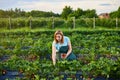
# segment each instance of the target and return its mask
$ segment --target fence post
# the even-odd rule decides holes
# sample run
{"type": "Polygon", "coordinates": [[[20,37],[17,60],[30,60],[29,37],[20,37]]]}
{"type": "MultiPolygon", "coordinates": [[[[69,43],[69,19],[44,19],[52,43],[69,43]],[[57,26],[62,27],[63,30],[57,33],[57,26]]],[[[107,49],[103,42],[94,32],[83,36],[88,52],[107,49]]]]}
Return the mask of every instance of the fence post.
{"type": "Polygon", "coordinates": [[[73,17],[73,27],[75,30],[75,17],[73,17]]]}
{"type": "Polygon", "coordinates": [[[32,20],[30,16],[30,29],[32,29],[32,20]]]}
{"type": "Polygon", "coordinates": [[[67,20],[65,20],[66,28],[68,25],[67,24],[67,20]]]}
{"type": "Polygon", "coordinates": [[[118,28],[118,18],[116,16],[116,28],[118,28]]]}
{"type": "Polygon", "coordinates": [[[93,17],[93,28],[95,28],[95,17],[93,17]]]}
{"type": "Polygon", "coordinates": [[[52,28],[54,28],[54,16],[52,16],[52,28]]]}
{"type": "Polygon", "coordinates": [[[11,17],[9,17],[9,29],[11,29],[11,17]]]}

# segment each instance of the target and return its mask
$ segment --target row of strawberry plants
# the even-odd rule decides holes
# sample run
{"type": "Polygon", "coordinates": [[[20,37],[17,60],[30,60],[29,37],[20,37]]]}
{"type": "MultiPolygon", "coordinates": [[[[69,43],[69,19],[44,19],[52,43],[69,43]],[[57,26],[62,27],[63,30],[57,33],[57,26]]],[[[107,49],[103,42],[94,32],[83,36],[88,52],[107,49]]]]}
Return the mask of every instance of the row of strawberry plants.
{"type": "Polygon", "coordinates": [[[1,70],[5,68],[12,70],[20,70],[24,71],[26,76],[30,77],[30,75],[34,75],[35,74],[36,78],[45,78],[47,75],[47,73],[50,73],[55,75],[50,75],[54,77],[58,76],[58,73],[64,71],[67,73],[75,74],[76,71],[82,70],[85,78],[85,76],[90,76],[85,72],[87,72],[93,75],[94,77],[100,74],[108,77],[115,72],[116,72],[117,77],[119,74],[119,67],[120,55],[119,57],[120,50],[119,45],[120,47],[119,39],[120,41],[120,35],[119,37],[120,32],[118,31],[68,31],[64,32],[64,34],[70,37],[72,43],[73,51],[76,55],[79,55],[78,60],[79,61],[67,62],[68,61],[58,62],[55,69],[53,66],[50,58],[50,61],[42,61],[46,58],[41,59],[41,56],[45,56],[48,54],[49,54],[51,58],[51,43],[52,45],[54,31],[45,31],[41,32],[12,32],[0,33],[0,58],[0,60],[2,56],[6,54],[6,55],[10,56],[10,60],[8,57],[7,61],[3,62],[0,63],[1,64],[0,68],[1,70]],[[40,76],[35,72],[38,72],[39,70],[42,76],[40,76]],[[56,72],[55,73],[53,70],[58,71],[56,72]],[[103,55],[108,55],[104,57],[103,55]],[[28,73],[31,73],[29,76],[28,73]],[[51,73],[52,71],[54,72],[53,73],[51,73]],[[95,71],[94,72],[94,73],[91,72],[95,71]],[[112,56],[114,55],[115,57],[112,56]],[[111,59],[114,58],[116,59],[111,59]],[[99,56],[100,54],[100,58],[99,56]],[[97,60],[96,58],[97,56],[97,60]]]}
{"type": "Polygon", "coordinates": [[[110,74],[114,74],[117,75],[113,77],[115,77],[120,78],[119,75],[119,67],[120,63],[119,65],[120,58],[118,58],[118,61],[116,61],[106,58],[101,57],[100,59],[96,60],[90,60],[90,62],[88,63],[84,63],[80,60],[69,61],[63,60],[65,61],[58,61],[56,65],[57,66],[53,66],[51,61],[49,60],[40,60],[38,55],[37,58],[32,61],[28,58],[27,59],[22,57],[22,58],[18,56],[14,55],[13,54],[10,58],[5,61],[1,61],[0,64],[0,69],[2,72],[1,76],[2,75],[6,75],[8,70],[18,71],[19,72],[15,74],[16,76],[22,73],[25,76],[21,78],[25,78],[28,79],[33,78],[37,79],[41,79],[45,78],[44,79],[52,77],[53,78],[63,78],[66,74],[69,77],[75,78],[73,77],[77,75],[76,74],[82,75],[78,77],[83,78],[96,78],[98,76],[104,76],[105,78],[109,78],[113,75],[110,74]],[[116,71],[116,73],[111,72],[113,71],[116,71]]]}
{"type": "MultiPolygon", "coordinates": [[[[91,31],[89,32],[85,31],[83,32],[77,31],[69,32],[70,31],[64,33],[64,34],[70,37],[73,48],[73,52],[76,54],[80,54],[78,53],[85,54],[93,53],[98,54],[119,54],[120,50],[120,44],[119,42],[120,38],[119,34],[120,35],[119,31],[105,31],[101,32],[101,31],[95,32],[91,31]]],[[[7,53],[24,54],[31,53],[46,54],[50,53],[51,55],[51,46],[53,39],[53,31],[48,32],[48,31],[44,32],[27,32],[23,33],[21,32],[16,33],[18,32],[8,33],[1,33],[0,45],[0,52],[3,53],[7,53]]]]}

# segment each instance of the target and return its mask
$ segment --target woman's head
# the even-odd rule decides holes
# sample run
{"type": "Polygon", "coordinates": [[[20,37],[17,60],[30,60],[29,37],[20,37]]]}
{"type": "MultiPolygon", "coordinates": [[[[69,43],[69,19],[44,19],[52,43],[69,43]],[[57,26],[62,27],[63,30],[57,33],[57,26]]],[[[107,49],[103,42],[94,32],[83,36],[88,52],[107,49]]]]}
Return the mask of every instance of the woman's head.
{"type": "Polygon", "coordinates": [[[60,42],[58,43],[63,43],[64,41],[63,35],[64,36],[62,31],[58,30],[54,33],[54,39],[56,43],[60,42]]]}

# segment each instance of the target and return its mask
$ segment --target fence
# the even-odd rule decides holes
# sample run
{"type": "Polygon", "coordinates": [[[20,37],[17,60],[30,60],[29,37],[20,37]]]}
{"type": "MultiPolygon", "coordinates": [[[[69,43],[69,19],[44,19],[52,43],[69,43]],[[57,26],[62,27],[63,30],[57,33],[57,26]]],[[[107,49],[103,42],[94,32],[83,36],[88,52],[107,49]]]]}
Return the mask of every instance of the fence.
{"type": "Polygon", "coordinates": [[[116,18],[103,19],[97,18],[85,18],[75,19],[75,17],[72,17],[67,20],[61,19],[62,18],[50,17],[48,18],[0,18],[0,28],[14,29],[17,28],[28,27],[32,29],[33,28],[52,28],[50,29],[57,28],[78,28],[82,27],[91,28],[103,27],[108,28],[119,28],[120,26],[120,19],[116,18]]]}

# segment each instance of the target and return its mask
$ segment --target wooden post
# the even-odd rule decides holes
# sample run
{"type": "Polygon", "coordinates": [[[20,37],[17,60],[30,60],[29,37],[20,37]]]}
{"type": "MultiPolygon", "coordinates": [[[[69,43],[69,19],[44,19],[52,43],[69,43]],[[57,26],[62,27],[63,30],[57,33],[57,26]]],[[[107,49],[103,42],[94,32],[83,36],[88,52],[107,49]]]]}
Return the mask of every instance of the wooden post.
{"type": "Polygon", "coordinates": [[[95,30],[95,16],[93,19],[93,27],[95,30]]]}
{"type": "Polygon", "coordinates": [[[66,27],[68,27],[67,22],[67,20],[65,20],[66,27]]]}
{"type": "Polygon", "coordinates": [[[54,16],[52,16],[52,28],[54,28],[54,16]]]}
{"type": "Polygon", "coordinates": [[[73,27],[75,30],[75,17],[73,17],[73,27]]]}
{"type": "Polygon", "coordinates": [[[9,29],[11,29],[11,18],[9,16],[9,29]]]}
{"type": "Polygon", "coordinates": [[[116,28],[118,28],[118,18],[116,18],[116,28]]]}
{"type": "Polygon", "coordinates": [[[30,29],[32,29],[32,19],[30,17],[30,29]]]}

